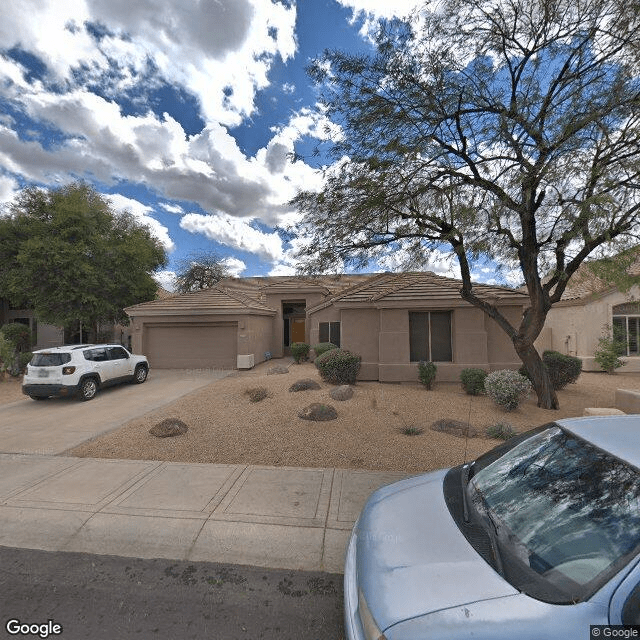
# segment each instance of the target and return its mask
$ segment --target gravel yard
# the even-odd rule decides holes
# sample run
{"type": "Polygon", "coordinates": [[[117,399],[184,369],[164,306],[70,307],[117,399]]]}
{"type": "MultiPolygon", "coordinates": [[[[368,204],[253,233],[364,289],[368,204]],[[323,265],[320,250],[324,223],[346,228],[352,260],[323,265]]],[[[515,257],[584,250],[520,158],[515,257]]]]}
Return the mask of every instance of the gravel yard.
{"type": "MultiPolygon", "coordinates": [[[[432,422],[444,418],[464,421],[481,430],[498,422],[509,422],[518,432],[561,417],[581,416],[584,408],[613,406],[615,388],[640,388],[640,374],[583,373],[577,383],[559,392],[561,411],[538,409],[534,395],[513,412],[502,411],[487,398],[467,396],[458,383],[437,383],[430,392],[418,384],[383,384],[375,382],[360,382],[354,388],[354,398],[341,402],[328,397],[332,386],[322,382],[313,364],[290,365],[287,374],[267,375],[267,370],[276,364],[289,364],[284,360],[263,363],[250,371],[233,374],[189,395],[162,409],[130,422],[118,430],[73,449],[70,454],[82,457],[128,458],[189,462],[250,464],[285,466],[350,468],[399,471],[414,473],[450,466],[475,457],[496,445],[498,441],[482,437],[465,439],[430,429],[432,422]],[[339,418],[326,422],[311,422],[298,417],[299,411],[313,402],[333,405],[339,418]],[[149,429],[166,418],[180,418],[188,427],[188,433],[176,437],[158,438],[149,434],[149,429]],[[287,391],[293,383],[305,377],[320,382],[321,390],[287,391]],[[246,391],[256,387],[266,387],[269,396],[258,402],[251,402],[246,391]],[[408,436],[401,433],[404,427],[423,429],[419,435],[408,436]]],[[[0,384],[0,402],[5,386],[0,384]]]]}

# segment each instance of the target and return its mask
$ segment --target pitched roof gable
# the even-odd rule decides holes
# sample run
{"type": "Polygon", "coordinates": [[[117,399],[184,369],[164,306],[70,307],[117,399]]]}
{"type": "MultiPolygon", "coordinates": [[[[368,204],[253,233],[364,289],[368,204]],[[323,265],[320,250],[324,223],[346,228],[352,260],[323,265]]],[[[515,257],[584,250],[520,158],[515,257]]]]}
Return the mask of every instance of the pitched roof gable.
{"type": "Polygon", "coordinates": [[[129,316],[144,315],[169,315],[203,313],[245,313],[253,311],[272,314],[276,312],[244,291],[216,285],[210,288],[177,295],[167,298],[143,303],[128,307],[124,310],[129,316]]]}

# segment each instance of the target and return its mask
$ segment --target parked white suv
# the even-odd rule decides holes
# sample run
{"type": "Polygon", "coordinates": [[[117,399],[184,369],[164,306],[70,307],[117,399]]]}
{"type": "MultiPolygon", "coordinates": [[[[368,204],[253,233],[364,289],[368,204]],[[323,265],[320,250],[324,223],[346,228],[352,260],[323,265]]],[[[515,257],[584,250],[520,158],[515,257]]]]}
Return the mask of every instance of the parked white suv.
{"type": "Polygon", "coordinates": [[[81,400],[90,400],[95,396],[99,387],[129,381],[140,384],[146,381],[149,367],[146,357],[132,354],[119,344],[82,344],[57,347],[35,351],[23,379],[22,388],[23,393],[36,400],[42,400],[51,396],[78,395],[81,400]]]}

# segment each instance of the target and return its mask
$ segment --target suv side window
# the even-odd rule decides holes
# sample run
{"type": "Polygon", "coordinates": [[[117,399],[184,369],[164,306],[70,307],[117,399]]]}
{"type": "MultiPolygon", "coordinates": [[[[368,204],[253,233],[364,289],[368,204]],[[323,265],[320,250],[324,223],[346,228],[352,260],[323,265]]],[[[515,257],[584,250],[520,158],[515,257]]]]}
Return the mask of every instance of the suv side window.
{"type": "Polygon", "coordinates": [[[110,360],[114,360],[127,359],[128,355],[126,351],[121,347],[111,347],[107,349],[110,360]]]}
{"type": "Polygon", "coordinates": [[[109,359],[105,348],[98,348],[94,349],[91,349],[83,352],[85,359],[98,362],[105,361],[109,359]]]}

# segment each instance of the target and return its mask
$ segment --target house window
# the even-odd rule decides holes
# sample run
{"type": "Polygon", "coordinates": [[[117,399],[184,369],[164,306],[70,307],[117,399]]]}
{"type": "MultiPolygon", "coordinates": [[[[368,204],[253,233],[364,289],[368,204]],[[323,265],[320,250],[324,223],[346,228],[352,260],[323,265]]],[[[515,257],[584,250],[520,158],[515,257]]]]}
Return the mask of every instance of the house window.
{"type": "Polygon", "coordinates": [[[624,344],[621,355],[626,356],[635,356],[640,355],[640,315],[613,315],[613,327],[614,337],[618,338],[624,344]]]}
{"type": "Polygon", "coordinates": [[[451,311],[440,312],[409,312],[410,361],[415,362],[422,361],[445,362],[452,362],[451,333],[451,311]]]}
{"type": "Polygon", "coordinates": [[[340,339],[340,322],[319,322],[319,343],[329,342],[339,347],[341,346],[340,339]]]}

